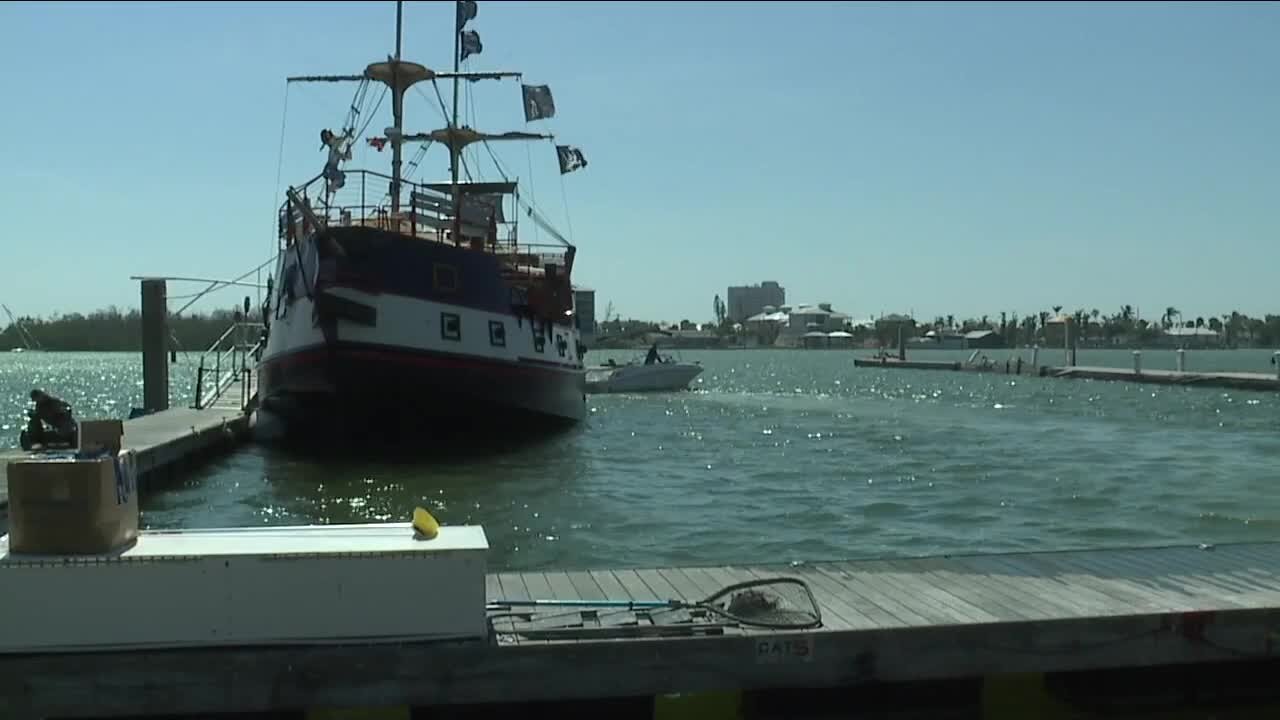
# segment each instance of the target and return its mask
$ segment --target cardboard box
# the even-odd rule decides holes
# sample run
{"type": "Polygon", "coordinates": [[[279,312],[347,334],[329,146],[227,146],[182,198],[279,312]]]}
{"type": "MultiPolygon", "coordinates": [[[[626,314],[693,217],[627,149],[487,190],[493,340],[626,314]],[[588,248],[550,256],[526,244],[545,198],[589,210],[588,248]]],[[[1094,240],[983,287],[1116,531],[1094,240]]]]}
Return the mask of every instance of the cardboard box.
{"type": "Polygon", "coordinates": [[[122,420],[87,420],[79,422],[78,433],[78,447],[83,452],[91,452],[104,449],[111,454],[119,453],[122,447],[122,441],[124,432],[122,420]]]}
{"type": "Polygon", "coordinates": [[[139,521],[136,474],[133,451],[89,459],[78,459],[72,454],[42,457],[32,457],[11,461],[8,466],[10,552],[25,554],[97,554],[108,553],[129,545],[137,538],[139,521]]]}

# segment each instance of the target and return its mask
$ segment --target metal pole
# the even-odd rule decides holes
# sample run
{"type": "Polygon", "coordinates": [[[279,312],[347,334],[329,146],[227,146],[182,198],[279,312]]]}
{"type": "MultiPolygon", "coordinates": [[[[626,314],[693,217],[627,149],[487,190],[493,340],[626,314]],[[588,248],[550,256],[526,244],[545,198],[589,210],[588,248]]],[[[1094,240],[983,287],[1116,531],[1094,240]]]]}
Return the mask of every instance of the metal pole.
{"type": "Polygon", "coordinates": [[[392,65],[393,125],[396,131],[395,137],[391,138],[393,153],[392,162],[391,211],[394,215],[399,212],[400,200],[401,169],[402,155],[403,97],[404,88],[400,86],[398,74],[398,66],[401,56],[402,0],[397,0],[396,9],[396,30],[395,57],[392,65]]]}
{"type": "Polygon", "coordinates": [[[1134,375],[1141,375],[1141,359],[1142,353],[1138,350],[1132,351],[1133,359],[1134,375]]]}
{"type": "MultiPolygon", "coordinates": [[[[452,132],[458,125],[459,85],[458,78],[454,77],[453,81],[452,96],[452,112],[449,124],[449,137],[450,165],[452,200],[453,207],[452,240],[455,245],[459,245],[461,204],[458,187],[460,152],[452,132]]],[[[460,43],[461,37],[462,2],[458,0],[455,4],[455,21],[453,67],[455,74],[460,71],[461,49],[460,43]]]]}

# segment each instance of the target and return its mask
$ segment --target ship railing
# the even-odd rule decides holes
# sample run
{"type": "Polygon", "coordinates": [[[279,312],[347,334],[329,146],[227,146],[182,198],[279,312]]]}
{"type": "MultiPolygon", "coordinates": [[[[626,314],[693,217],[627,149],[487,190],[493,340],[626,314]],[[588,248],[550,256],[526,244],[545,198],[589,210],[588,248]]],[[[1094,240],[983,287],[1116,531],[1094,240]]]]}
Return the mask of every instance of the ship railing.
{"type": "Polygon", "coordinates": [[[205,409],[218,402],[230,387],[239,381],[241,385],[240,409],[247,408],[252,398],[251,384],[253,363],[260,357],[264,324],[256,322],[239,321],[234,323],[206,350],[200,355],[196,372],[193,407],[197,409],[205,409]]]}
{"type": "MultiPolygon", "coordinates": [[[[455,228],[450,198],[420,182],[402,181],[398,208],[393,212],[390,176],[370,170],[347,170],[344,175],[344,185],[330,195],[326,190],[327,180],[320,175],[295,189],[296,196],[306,202],[312,214],[327,226],[361,226],[393,231],[435,242],[451,242],[445,234],[455,228]]],[[[565,265],[567,249],[563,245],[513,242],[516,223],[501,212],[497,218],[498,238],[496,243],[490,242],[488,223],[471,215],[466,208],[459,222],[464,244],[478,239],[482,247],[517,265],[528,265],[540,268],[548,264],[565,265]]],[[[279,209],[279,238],[284,245],[289,243],[291,225],[295,237],[302,237],[308,229],[302,210],[285,201],[279,209]]]]}

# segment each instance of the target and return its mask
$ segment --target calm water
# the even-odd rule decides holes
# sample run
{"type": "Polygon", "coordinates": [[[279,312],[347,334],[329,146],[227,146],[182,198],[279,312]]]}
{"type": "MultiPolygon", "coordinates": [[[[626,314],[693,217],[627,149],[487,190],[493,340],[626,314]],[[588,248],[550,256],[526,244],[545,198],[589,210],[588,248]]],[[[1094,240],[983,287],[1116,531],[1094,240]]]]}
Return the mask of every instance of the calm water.
{"type": "MultiPolygon", "coordinates": [[[[694,392],[646,396],[589,396],[590,420],[577,430],[536,446],[514,447],[497,438],[488,456],[409,462],[361,458],[314,460],[255,445],[203,468],[184,484],[144,502],[144,525],[161,528],[395,520],[407,520],[415,504],[428,504],[444,523],[483,523],[493,548],[489,562],[496,568],[635,566],[672,563],[720,563],[866,556],[1280,539],[1280,396],[1264,393],[936,372],[853,368],[851,351],[724,351],[682,353],[707,367],[694,392]]],[[[0,356],[0,446],[16,446],[27,391],[38,385],[73,402],[79,417],[124,417],[141,399],[141,360],[134,354],[25,354],[0,356]]],[[[1191,368],[1266,371],[1270,351],[1203,351],[1188,354],[1191,368]]],[[[1129,365],[1128,351],[1081,351],[1080,364],[1129,365]]],[[[191,369],[181,363],[173,369],[173,403],[189,402],[191,369]]],[[[1173,353],[1147,351],[1144,367],[1173,367],[1173,353]]],[[[968,355],[936,351],[916,356],[941,359],[968,355]]],[[[1041,354],[1042,362],[1058,362],[1061,351],[1041,354]]],[[[1013,351],[987,351],[1000,361],[1013,351]]]]}

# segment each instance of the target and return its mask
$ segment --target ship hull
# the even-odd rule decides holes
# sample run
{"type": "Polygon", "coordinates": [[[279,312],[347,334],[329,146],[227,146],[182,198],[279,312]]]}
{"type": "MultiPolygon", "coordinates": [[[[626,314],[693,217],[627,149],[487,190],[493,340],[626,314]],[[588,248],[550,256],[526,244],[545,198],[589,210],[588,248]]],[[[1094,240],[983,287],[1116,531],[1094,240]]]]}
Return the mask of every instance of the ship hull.
{"type": "Polygon", "coordinates": [[[366,441],[371,437],[396,438],[417,435],[423,442],[433,437],[451,442],[468,437],[501,443],[492,433],[534,432],[571,427],[584,418],[584,374],[528,364],[519,366],[456,355],[391,346],[339,343],[285,354],[261,364],[259,389],[262,408],[284,422],[289,435],[296,440],[348,438],[366,441]]]}
{"type": "Polygon", "coordinates": [[[539,434],[579,423],[586,415],[585,378],[579,335],[573,324],[550,322],[512,311],[508,293],[489,257],[459,248],[362,230],[346,235],[330,230],[349,250],[336,264],[322,257],[311,241],[297,251],[281,253],[267,342],[257,370],[260,408],[281,423],[289,439],[365,442],[372,438],[412,438],[421,445],[471,438],[501,444],[513,434],[539,434]],[[441,267],[453,268],[444,288],[439,281],[441,267]]]}

